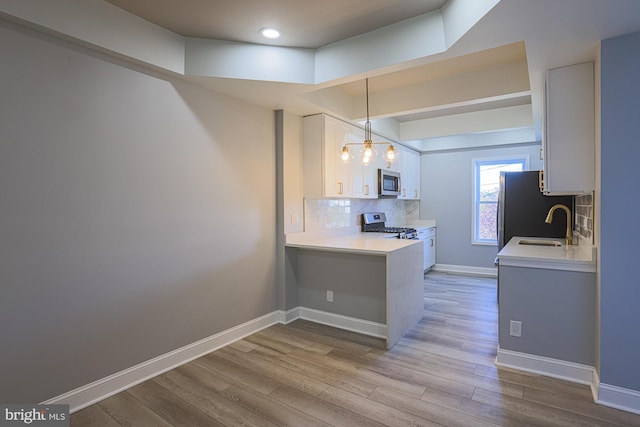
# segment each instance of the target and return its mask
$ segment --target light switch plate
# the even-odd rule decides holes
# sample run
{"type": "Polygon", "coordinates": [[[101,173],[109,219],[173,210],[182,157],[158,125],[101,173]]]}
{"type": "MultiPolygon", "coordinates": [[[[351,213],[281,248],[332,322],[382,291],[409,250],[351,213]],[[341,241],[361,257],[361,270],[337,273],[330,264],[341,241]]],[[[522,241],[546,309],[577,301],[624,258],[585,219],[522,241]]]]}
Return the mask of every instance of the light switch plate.
{"type": "Polygon", "coordinates": [[[516,337],[521,337],[522,335],[522,322],[518,321],[511,320],[510,323],[510,335],[516,337]]]}

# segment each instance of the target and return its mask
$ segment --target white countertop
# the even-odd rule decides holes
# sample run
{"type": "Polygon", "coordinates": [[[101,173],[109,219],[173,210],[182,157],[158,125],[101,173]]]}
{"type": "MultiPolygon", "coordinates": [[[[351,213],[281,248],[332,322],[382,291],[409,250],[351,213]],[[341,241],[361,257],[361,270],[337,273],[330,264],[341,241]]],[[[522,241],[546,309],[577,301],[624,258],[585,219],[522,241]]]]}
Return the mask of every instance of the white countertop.
{"type": "Polygon", "coordinates": [[[418,230],[431,228],[436,227],[436,221],[434,220],[412,220],[414,221],[410,221],[405,224],[402,224],[405,226],[414,228],[418,230]]]}
{"type": "Polygon", "coordinates": [[[383,233],[370,233],[360,232],[357,227],[349,227],[347,228],[334,231],[305,233],[294,233],[286,235],[286,241],[285,246],[290,247],[338,252],[348,252],[372,255],[385,255],[396,250],[415,244],[422,244],[420,240],[411,240],[394,238],[387,234],[383,233]]]}
{"type": "Polygon", "coordinates": [[[581,242],[577,245],[566,246],[563,239],[555,239],[532,237],[513,237],[498,254],[499,266],[510,266],[586,272],[596,272],[596,248],[588,243],[581,242]],[[543,240],[558,241],[563,244],[559,247],[526,245],[519,244],[521,240],[543,240]]]}

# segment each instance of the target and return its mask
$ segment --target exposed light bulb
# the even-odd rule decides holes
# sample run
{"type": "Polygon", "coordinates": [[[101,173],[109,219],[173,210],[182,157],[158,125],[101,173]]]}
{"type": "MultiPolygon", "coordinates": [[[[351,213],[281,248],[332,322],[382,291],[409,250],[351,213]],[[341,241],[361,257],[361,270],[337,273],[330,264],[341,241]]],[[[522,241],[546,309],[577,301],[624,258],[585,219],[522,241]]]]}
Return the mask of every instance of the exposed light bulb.
{"type": "Polygon", "coordinates": [[[345,145],[344,147],[343,145],[341,157],[344,162],[348,161],[350,157],[350,155],[348,147],[345,145]]]}
{"type": "Polygon", "coordinates": [[[372,155],[372,143],[370,142],[365,142],[364,154],[364,157],[370,158],[372,155]]]}
{"type": "Polygon", "coordinates": [[[394,145],[390,145],[388,148],[386,156],[389,161],[393,161],[396,157],[396,152],[394,147],[392,146],[394,145]]]}
{"type": "Polygon", "coordinates": [[[260,29],[260,33],[265,37],[271,39],[275,39],[280,37],[280,33],[277,29],[265,27],[265,28],[260,29]]]}

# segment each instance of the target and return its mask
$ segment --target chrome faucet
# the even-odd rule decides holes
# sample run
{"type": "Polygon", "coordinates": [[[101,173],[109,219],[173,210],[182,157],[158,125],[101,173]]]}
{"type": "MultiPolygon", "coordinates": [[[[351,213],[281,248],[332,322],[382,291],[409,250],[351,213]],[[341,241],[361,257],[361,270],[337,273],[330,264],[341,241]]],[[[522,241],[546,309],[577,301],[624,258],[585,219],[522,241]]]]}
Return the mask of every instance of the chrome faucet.
{"type": "Polygon", "coordinates": [[[545,222],[550,224],[552,221],[554,212],[558,209],[562,209],[566,212],[567,218],[566,239],[565,241],[566,245],[572,245],[572,240],[571,217],[571,213],[570,209],[566,206],[561,204],[557,204],[552,206],[547,215],[545,222]]]}

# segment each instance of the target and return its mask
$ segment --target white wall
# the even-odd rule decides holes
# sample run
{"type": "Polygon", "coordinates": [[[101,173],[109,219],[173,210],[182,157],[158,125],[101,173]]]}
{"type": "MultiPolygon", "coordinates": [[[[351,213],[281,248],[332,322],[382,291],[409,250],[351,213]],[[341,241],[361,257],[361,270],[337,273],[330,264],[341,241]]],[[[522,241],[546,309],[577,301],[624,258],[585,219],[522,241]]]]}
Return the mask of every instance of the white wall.
{"type": "Polygon", "coordinates": [[[275,275],[275,149],[273,112],[172,79],[148,73],[0,24],[0,201],[0,334],[3,342],[0,354],[0,402],[40,402],[275,310],[276,304],[275,275]]]}
{"type": "Polygon", "coordinates": [[[540,143],[529,145],[522,145],[498,148],[467,150],[458,150],[428,153],[421,155],[421,188],[420,219],[435,219],[437,223],[437,240],[436,263],[440,264],[475,267],[493,268],[498,246],[471,245],[472,237],[473,177],[472,158],[497,158],[507,156],[528,155],[530,159],[530,170],[539,170],[543,167],[540,158],[540,143]]]}

